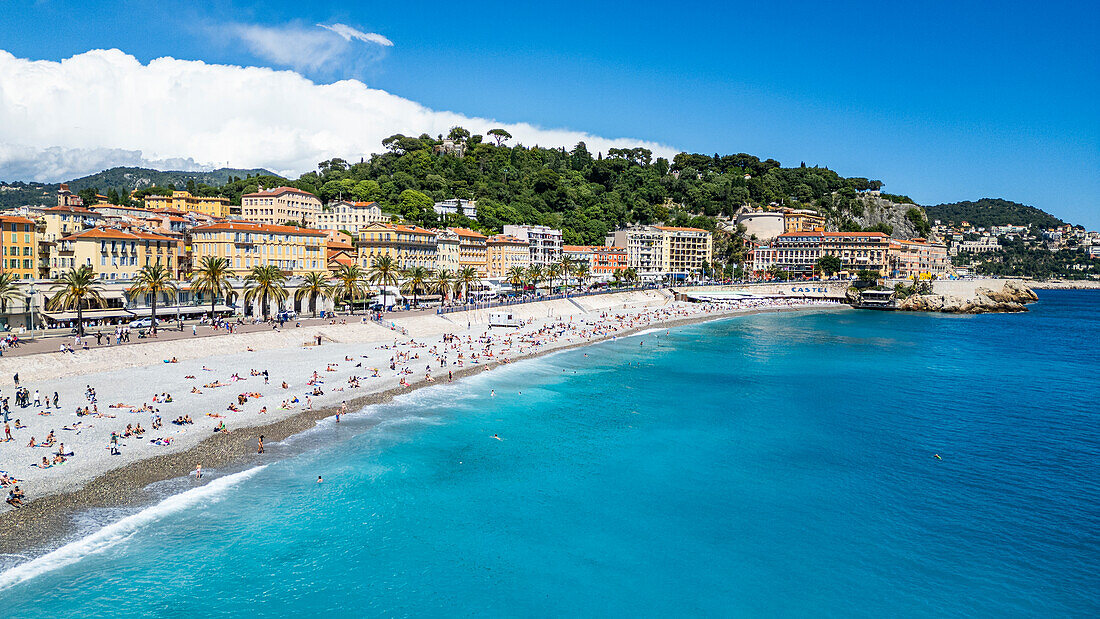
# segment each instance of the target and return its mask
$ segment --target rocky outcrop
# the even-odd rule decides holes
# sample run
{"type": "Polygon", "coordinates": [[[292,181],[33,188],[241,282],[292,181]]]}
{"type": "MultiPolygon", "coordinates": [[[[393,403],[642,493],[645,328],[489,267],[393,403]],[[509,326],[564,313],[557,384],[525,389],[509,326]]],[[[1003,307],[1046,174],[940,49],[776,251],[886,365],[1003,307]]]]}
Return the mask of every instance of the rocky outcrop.
{"type": "Polygon", "coordinates": [[[943,295],[933,294],[913,294],[898,302],[898,309],[905,311],[920,311],[967,314],[1016,312],[1027,312],[1026,304],[1037,301],[1037,295],[1029,288],[1015,281],[1006,281],[1000,291],[982,287],[975,288],[973,296],[963,297],[950,294],[943,295]]]}

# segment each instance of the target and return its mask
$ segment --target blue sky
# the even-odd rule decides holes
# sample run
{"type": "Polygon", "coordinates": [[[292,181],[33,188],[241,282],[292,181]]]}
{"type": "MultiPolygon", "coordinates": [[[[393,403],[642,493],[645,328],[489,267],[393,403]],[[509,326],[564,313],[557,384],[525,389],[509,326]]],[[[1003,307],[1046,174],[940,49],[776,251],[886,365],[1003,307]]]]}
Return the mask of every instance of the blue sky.
{"type": "Polygon", "coordinates": [[[52,2],[6,2],[0,47],[17,57],[56,61],[97,48],[117,48],[145,63],[162,56],[224,64],[291,68],[320,83],[350,78],[436,110],[550,128],[568,128],[598,136],[638,138],[697,153],[747,152],[784,162],[827,165],[841,173],[882,179],[888,191],[907,194],[923,204],[996,196],[1036,205],[1072,222],[1100,229],[1100,10],[1097,3],[865,3],[849,2],[644,4],[536,3],[206,2],[52,2]],[[385,37],[393,46],[359,43],[313,64],[261,50],[235,34],[245,27],[314,29],[317,24],[343,24],[385,37]]]}

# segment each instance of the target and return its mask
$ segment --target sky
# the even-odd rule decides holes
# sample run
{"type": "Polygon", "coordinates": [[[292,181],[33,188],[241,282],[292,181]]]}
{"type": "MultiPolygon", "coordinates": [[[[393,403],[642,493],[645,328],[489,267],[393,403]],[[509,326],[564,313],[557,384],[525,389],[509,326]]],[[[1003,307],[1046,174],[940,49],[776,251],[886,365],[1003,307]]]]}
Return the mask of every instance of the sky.
{"type": "Polygon", "coordinates": [[[0,180],[63,180],[115,165],[147,165],[160,168],[261,167],[296,175],[333,156],[356,160],[382,150],[380,139],[394,133],[437,135],[457,123],[477,132],[503,125],[524,145],[570,146],[583,139],[594,150],[642,144],[665,156],[681,151],[723,154],[745,152],[791,165],[823,165],[845,175],[881,179],[887,192],[907,194],[923,205],[995,196],[1040,207],[1070,222],[1100,228],[1100,2],[931,2],[609,3],[445,3],[237,1],[183,2],[3,0],[0,39],[0,180]]]}

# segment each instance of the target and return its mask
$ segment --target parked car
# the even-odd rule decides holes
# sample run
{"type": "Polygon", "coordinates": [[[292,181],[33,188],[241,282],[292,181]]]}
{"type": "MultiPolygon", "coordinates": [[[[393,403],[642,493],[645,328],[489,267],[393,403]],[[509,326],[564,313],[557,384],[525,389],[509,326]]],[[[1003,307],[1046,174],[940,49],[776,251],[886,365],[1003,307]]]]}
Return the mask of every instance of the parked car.
{"type": "Polygon", "coordinates": [[[297,313],[293,311],[282,311],[276,315],[276,321],[291,321],[296,319],[297,313]]]}
{"type": "MultiPolygon", "coordinates": [[[[130,328],[135,328],[142,329],[151,327],[153,324],[151,317],[147,317],[134,320],[129,323],[130,328]]],[[[155,323],[159,326],[162,321],[158,319],[155,323]]]]}

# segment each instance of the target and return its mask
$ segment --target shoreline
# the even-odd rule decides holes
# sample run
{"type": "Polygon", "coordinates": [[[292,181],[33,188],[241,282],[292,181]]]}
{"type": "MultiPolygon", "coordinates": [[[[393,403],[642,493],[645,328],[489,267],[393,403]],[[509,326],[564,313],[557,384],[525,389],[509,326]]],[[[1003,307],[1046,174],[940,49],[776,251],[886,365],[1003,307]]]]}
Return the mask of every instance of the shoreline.
{"type": "MultiPolygon", "coordinates": [[[[76,490],[45,495],[35,499],[21,508],[0,514],[0,554],[19,554],[38,551],[47,552],[68,541],[73,528],[73,517],[90,509],[139,506],[150,502],[149,486],[158,482],[185,477],[200,461],[205,469],[214,470],[241,464],[255,456],[257,440],[261,433],[269,444],[277,443],[316,426],[319,421],[335,415],[340,409],[336,406],[322,406],[312,410],[305,410],[267,424],[240,427],[226,434],[213,434],[192,447],[180,451],[156,455],[110,470],[96,477],[76,490]]],[[[655,328],[664,329],[720,320],[770,313],[843,310],[849,307],[842,304],[836,306],[810,305],[725,311],[654,322],[584,341],[569,343],[527,354],[503,363],[497,360],[454,371],[454,379],[459,380],[505,365],[632,335],[655,328]]],[[[346,400],[350,411],[390,402],[396,397],[430,386],[449,383],[419,379],[406,386],[390,387],[346,400]]]]}

